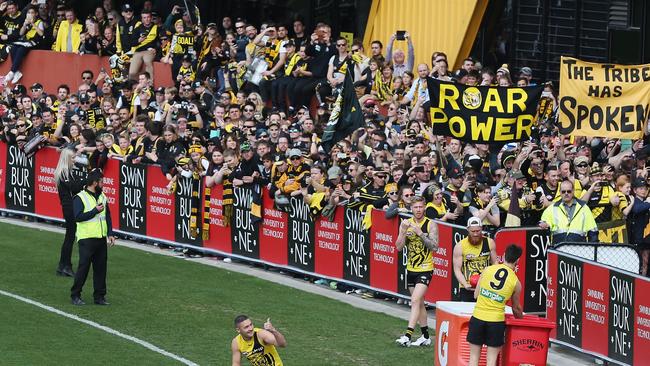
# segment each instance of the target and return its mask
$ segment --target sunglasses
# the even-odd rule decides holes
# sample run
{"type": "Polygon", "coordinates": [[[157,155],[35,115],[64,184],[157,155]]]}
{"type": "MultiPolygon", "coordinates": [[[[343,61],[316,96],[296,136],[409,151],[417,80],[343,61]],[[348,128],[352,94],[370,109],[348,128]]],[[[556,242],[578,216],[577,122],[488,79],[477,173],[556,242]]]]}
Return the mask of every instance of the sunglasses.
{"type": "Polygon", "coordinates": [[[302,158],[299,156],[294,156],[289,159],[293,161],[297,160],[299,160],[302,158]]]}
{"type": "Polygon", "coordinates": [[[243,29],[246,27],[242,26],[237,26],[236,29],[243,29]]]}
{"type": "Polygon", "coordinates": [[[384,175],[375,175],[376,177],[381,179],[385,179],[387,177],[384,175]]]}
{"type": "Polygon", "coordinates": [[[254,112],[254,109],[246,108],[245,107],[244,112],[254,112]]]}
{"type": "Polygon", "coordinates": [[[412,193],[410,194],[405,194],[402,196],[407,197],[411,197],[415,195],[412,193]]]}
{"type": "Polygon", "coordinates": [[[573,191],[571,190],[562,190],[561,192],[562,194],[566,194],[573,193],[573,191]]]}
{"type": "Polygon", "coordinates": [[[81,78],[84,80],[91,80],[91,77],[85,76],[81,78]]]}
{"type": "Polygon", "coordinates": [[[345,47],[348,45],[344,44],[336,44],[337,47],[345,47]]]}
{"type": "Polygon", "coordinates": [[[264,138],[268,138],[269,136],[265,134],[263,134],[259,137],[260,139],[264,138]]]}
{"type": "Polygon", "coordinates": [[[116,19],[113,17],[108,17],[110,18],[106,18],[110,21],[112,21],[116,19]]]}
{"type": "Polygon", "coordinates": [[[588,164],[578,164],[577,167],[584,168],[588,167],[588,164]]]}
{"type": "Polygon", "coordinates": [[[16,127],[21,128],[21,127],[25,127],[27,125],[23,124],[17,124],[16,127]]]}
{"type": "Polygon", "coordinates": [[[74,101],[68,101],[67,104],[69,105],[74,104],[78,104],[78,102],[74,101]]]}
{"type": "Polygon", "coordinates": [[[387,193],[390,195],[397,195],[397,192],[394,191],[392,192],[387,193]]]}
{"type": "Polygon", "coordinates": [[[360,50],[358,49],[351,49],[351,52],[354,53],[358,52],[360,50]]]}
{"type": "Polygon", "coordinates": [[[85,105],[87,105],[91,103],[88,101],[83,101],[85,102],[80,102],[80,104],[85,105]]]}

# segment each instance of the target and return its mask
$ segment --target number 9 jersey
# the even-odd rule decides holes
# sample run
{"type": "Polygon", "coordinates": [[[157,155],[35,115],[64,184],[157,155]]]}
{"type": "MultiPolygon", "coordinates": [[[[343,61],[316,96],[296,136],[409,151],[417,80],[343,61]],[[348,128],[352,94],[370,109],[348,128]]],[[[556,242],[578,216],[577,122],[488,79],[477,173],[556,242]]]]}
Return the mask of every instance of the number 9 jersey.
{"type": "Polygon", "coordinates": [[[505,320],[505,304],[511,297],[519,281],[515,273],[511,268],[504,264],[496,264],[485,268],[481,276],[479,283],[478,295],[476,305],[473,314],[474,318],[489,322],[500,322],[505,320]]]}

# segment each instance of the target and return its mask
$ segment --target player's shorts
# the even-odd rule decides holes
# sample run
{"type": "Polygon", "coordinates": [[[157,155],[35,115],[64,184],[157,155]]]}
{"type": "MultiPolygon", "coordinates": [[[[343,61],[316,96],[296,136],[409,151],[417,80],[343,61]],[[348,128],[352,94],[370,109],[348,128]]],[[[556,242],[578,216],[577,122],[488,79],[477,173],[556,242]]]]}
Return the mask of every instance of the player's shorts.
{"type": "Polygon", "coordinates": [[[416,284],[420,283],[428,286],[432,278],[433,271],[417,272],[407,271],[407,287],[415,287],[416,284]]]}
{"type": "Polygon", "coordinates": [[[472,316],[469,322],[469,327],[467,337],[466,339],[468,343],[476,345],[486,345],[489,347],[500,347],[504,345],[505,341],[505,331],[506,327],[504,321],[498,322],[489,322],[478,319],[472,316]]]}

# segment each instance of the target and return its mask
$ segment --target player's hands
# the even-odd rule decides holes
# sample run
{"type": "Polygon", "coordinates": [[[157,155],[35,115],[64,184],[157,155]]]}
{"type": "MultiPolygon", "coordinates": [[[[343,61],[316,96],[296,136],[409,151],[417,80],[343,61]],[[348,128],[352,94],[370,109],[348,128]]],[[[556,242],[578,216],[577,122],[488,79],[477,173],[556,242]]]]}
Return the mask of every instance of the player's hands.
{"type": "Polygon", "coordinates": [[[264,324],[264,329],[268,331],[273,332],[275,331],[275,329],[270,320],[270,318],[267,318],[267,320],[264,324]]]}
{"type": "Polygon", "coordinates": [[[117,237],[111,236],[110,235],[107,239],[108,246],[110,247],[114,246],[116,238],[117,237]]]}

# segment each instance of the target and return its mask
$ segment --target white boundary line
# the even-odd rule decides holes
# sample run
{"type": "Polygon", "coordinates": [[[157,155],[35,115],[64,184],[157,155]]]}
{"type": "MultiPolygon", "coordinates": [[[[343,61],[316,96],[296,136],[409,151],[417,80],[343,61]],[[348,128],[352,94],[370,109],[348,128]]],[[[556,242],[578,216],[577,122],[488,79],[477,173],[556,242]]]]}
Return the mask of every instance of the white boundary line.
{"type": "Polygon", "coordinates": [[[148,349],[189,366],[198,366],[198,364],[172,353],[162,349],[148,342],[132,336],[125,334],[106,326],[100,324],[57,309],[41,303],[6,291],[0,290],[0,294],[29,304],[62,316],[85,324],[101,330],[105,332],[122,338],[142,346],[148,349]]]}

